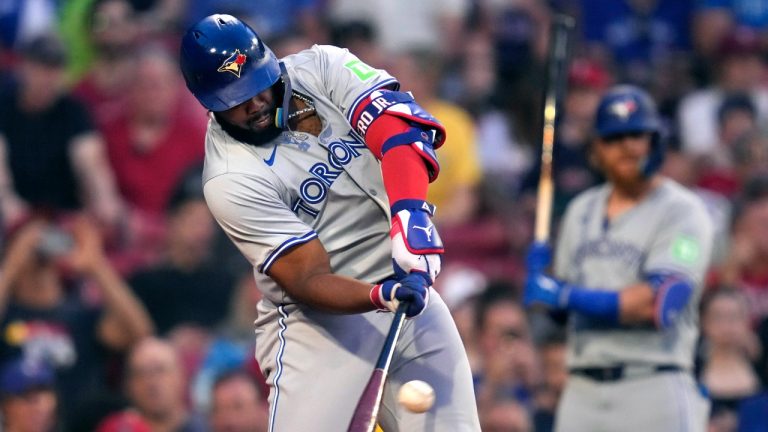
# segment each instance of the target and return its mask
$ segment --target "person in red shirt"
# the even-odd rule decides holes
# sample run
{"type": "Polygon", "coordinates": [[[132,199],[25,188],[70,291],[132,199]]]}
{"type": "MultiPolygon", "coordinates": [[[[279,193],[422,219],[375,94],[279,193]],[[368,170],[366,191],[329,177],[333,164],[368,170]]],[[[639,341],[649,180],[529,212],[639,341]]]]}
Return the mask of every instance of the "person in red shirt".
{"type": "Polygon", "coordinates": [[[129,94],[130,98],[124,114],[103,125],[103,133],[106,139],[109,158],[115,172],[119,190],[130,206],[141,213],[158,216],[163,215],[171,193],[185,171],[202,160],[204,152],[205,112],[196,104],[189,101],[173,58],[163,50],[153,48],[139,54],[137,69],[129,94]]]}

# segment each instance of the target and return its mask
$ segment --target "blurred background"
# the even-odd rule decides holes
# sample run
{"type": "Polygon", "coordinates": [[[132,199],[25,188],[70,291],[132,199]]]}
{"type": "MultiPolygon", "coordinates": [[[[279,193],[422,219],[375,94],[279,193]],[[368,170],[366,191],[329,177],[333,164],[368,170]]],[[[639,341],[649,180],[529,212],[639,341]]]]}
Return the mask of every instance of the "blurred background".
{"type": "Polygon", "coordinates": [[[704,295],[696,373],[713,400],[709,432],[768,429],[768,211],[768,0],[0,0],[0,295],[0,411],[8,431],[266,431],[266,389],[253,355],[253,321],[260,296],[248,265],[216,226],[203,200],[200,180],[206,113],[186,90],[177,65],[179,38],[190,24],[212,12],[231,13],[251,24],[280,58],[319,43],[346,47],[370,65],[388,70],[448,129],[448,142],[439,152],[442,170],[428,197],[439,209],[435,220],[446,246],[444,269],[436,285],[453,312],[471,362],[484,432],[551,431],[556,405],[566,379],[564,337],[560,330],[537,326],[520,306],[522,257],[532,235],[542,99],[549,22],[556,11],[576,17],[567,93],[559,119],[555,148],[556,220],[574,195],[603,180],[591,165],[588,151],[594,110],[603,92],[614,83],[632,82],[652,92],[663,115],[667,154],[663,172],[693,190],[705,202],[717,227],[717,245],[704,295]]]}

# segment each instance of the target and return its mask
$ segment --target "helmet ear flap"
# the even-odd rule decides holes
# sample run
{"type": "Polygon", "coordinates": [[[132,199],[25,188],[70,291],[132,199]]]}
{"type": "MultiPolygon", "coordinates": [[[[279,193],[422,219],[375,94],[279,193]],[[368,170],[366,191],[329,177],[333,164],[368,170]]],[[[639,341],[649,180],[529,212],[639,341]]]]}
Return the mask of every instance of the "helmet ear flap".
{"type": "Polygon", "coordinates": [[[275,115],[275,126],[279,129],[287,129],[288,125],[288,115],[290,111],[290,102],[293,92],[290,79],[285,66],[281,61],[279,65],[281,71],[282,91],[282,95],[279,95],[276,91],[276,98],[281,101],[281,105],[277,109],[275,115]]]}
{"type": "Polygon", "coordinates": [[[663,164],[666,147],[662,140],[661,134],[658,132],[653,132],[651,139],[651,148],[645,163],[642,168],[642,172],[645,177],[649,177],[659,170],[663,164]]]}

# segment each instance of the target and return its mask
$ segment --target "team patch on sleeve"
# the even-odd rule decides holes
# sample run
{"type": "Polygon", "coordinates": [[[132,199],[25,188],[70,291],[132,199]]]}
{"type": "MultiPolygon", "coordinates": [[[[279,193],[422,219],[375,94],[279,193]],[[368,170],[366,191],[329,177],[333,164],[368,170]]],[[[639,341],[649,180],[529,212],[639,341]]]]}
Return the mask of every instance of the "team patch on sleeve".
{"type": "Polygon", "coordinates": [[[679,235],[673,242],[671,247],[672,257],[682,263],[687,264],[691,264],[696,262],[700,255],[700,248],[699,243],[696,238],[686,235],[679,235]]]}
{"type": "Polygon", "coordinates": [[[379,73],[374,69],[360,60],[356,59],[345,63],[343,66],[351,71],[363,82],[367,81],[379,73]]]}

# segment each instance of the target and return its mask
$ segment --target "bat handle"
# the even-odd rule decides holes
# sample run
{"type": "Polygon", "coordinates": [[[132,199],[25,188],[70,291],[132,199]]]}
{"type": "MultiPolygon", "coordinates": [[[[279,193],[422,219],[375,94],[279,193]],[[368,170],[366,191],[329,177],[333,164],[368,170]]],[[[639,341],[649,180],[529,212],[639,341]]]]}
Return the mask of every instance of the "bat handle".
{"type": "Polygon", "coordinates": [[[376,369],[382,369],[386,372],[388,370],[391,359],[394,353],[394,345],[397,340],[406,316],[405,313],[409,303],[401,301],[394,315],[393,320],[376,364],[376,369]]]}

